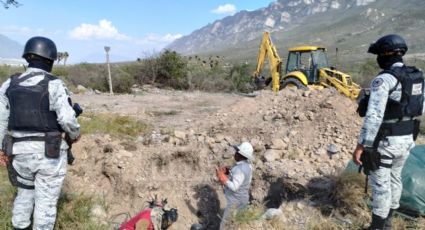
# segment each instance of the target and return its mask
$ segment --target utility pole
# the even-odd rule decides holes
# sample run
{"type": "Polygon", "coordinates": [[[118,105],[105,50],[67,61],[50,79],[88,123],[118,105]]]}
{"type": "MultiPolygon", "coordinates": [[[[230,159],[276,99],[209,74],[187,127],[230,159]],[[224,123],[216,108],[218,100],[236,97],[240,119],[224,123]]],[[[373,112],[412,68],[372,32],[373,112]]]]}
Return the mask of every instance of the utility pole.
{"type": "Polygon", "coordinates": [[[111,73],[110,69],[109,54],[110,48],[109,46],[105,46],[104,49],[106,53],[106,59],[108,70],[108,81],[109,85],[110,95],[113,95],[112,84],[111,73]]]}

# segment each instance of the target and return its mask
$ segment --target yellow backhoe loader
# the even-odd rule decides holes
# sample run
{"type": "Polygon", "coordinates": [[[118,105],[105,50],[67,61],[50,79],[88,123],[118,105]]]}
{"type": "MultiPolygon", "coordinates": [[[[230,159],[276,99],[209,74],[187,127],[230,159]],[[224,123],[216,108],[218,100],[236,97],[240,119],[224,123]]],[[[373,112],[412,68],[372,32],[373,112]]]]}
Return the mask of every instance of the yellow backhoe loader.
{"type": "Polygon", "coordinates": [[[282,61],[278,54],[277,50],[272,41],[268,32],[264,32],[261,44],[260,45],[256,69],[254,73],[255,82],[258,89],[262,88],[272,82],[272,88],[276,93],[279,89],[291,86],[301,89],[314,88],[333,87],[341,93],[348,97],[353,99],[357,98],[360,90],[360,86],[353,82],[351,76],[335,69],[329,66],[325,48],[316,46],[306,46],[294,47],[289,49],[285,75],[281,78],[281,71],[282,61]],[[271,79],[266,80],[261,74],[267,57],[268,56],[271,75],[271,79]]]}

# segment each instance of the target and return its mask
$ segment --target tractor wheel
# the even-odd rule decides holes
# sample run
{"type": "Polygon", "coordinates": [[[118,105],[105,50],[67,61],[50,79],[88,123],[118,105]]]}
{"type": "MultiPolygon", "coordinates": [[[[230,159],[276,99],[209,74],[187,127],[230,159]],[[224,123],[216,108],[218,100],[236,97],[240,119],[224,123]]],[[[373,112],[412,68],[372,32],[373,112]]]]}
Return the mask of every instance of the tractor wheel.
{"type": "Polygon", "coordinates": [[[308,89],[302,82],[295,78],[286,78],[281,84],[281,89],[288,87],[296,87],[298,89],[306,90],[308,89]]]}

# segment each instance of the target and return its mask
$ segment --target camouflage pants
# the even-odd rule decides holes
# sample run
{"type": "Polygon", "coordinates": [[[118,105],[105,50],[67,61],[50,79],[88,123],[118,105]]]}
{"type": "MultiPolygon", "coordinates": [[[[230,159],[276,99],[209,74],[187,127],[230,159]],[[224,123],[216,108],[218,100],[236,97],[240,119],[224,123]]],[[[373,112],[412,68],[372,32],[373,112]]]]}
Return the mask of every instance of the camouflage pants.
{"type": "Polygon", "coordinates": [[[19,175],[18,180],[25,185],[34,186],[34,189],[27,189],[19,188],[14,202],[12,222],[14,228],[27,228],[31,223],[31,217],[33,214],[33,230],[53,230],[55,223],[57,210],[56,206],[60,194],[63,181],[66,174],[67,160],[67,155],[65,151],[62,151],[58,159],[50,159],[45,157],[44,154],[16,154],[13,160],[13,166],[19,175]]]}
{"type": "Polygon", "coordinates": [[[410,150],[415,146],[411,136],[401,136],[399,137],[389,137],[385,140],[381,141],[378,150],[381,155],[381,162],[392,166],[391,168],[381,167],[378,170],[371,172],[370,179],[372,190],[372,212],[377,215],[383,218],[387,218],[390,209],[398,209],[402,190],[401,173],[406,160],[408,157],[410,150]]]}

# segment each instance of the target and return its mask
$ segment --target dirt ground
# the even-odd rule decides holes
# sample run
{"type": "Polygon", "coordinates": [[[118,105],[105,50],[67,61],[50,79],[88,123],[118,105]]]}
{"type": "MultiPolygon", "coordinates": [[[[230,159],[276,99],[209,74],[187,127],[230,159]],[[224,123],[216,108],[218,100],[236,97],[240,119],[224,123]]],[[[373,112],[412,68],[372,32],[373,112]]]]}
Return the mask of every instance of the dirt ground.
{"type": "MultiPolygon", "coordinates": [[[[131,116],[153,127],[151,132],[139,135],[136,139],[115,137],[107,134],[87,134],[72,148],[77,162],[68,168],[65,190],[69,192],[83,193],[97,196],[105,205],[100,205],[93,212],[94,217],[105,223],[118,223],[125,218],[125,213],[133,215],[147,206],[147,201],[156,194],[160,197],[167,198],[170,204],[178,209],[179,219],[172,229],[189,229],[192,223],[201,223],[209,229],[217,229],[225,202],[222,189],[215,178],[215,168],[219,165],[230,165],[234,164],[232,146],[246,140],[251,142],[255,148],[254,173],[252,188],[252,202],[264,204],[268,208],[280,208],[283,212],[282,221],[298,229],[305,229],[309,215],[314,216],[320,212],[307,198],[310,191],[322,192],[329,190],[330,176],[344,168],[351,157],[351,152],[355,146],[361,120],[355,113],[356,103],[331,89],[312,91],[299,91],[292,89],[285,89],[276,94],[269,90],[258,91],[256,97],[250,97],[233,94],[173,91],[159,89],[152,87],[145,87],[132,95],[76,94],[72,96],[74,102],[80,103],[87,114],[111,113],[131,116]]],[[[253,229],[264,229],[264,223],[253,229]]],[[[269,225],[266,229],[275,229],[269,225]]]]}

